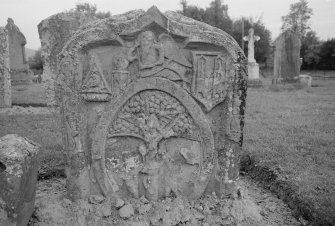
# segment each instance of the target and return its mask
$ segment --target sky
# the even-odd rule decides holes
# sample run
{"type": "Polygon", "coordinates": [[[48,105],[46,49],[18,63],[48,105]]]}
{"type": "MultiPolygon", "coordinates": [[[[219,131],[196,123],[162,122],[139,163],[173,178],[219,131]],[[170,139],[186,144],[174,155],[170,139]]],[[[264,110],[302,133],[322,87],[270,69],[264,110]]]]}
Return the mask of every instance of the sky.
{"type": "MultiPolygon", "coordinates": [[[[117,15],[135,9],[142,9],[146,10],[155,4],[162,12],[170,10],[181,10],[180,0],[85,0],[87,1],[79,0],[0,0],[0,26],[5,26],[7,22],[7,18],[11,17],[27,39],[27,48],[38,49],[40,44],[37,26],[39,22],[54,14],[73,8],[77,3],[88,2],[95,4],[100,11],[110,11],[112,15],[117,15]]],[[[281,17],[289,12],[289,5],[299,0],[223,0],[229,7],[228,13],[231,18],[235,19],[243,17],[252,17],[257,19],[261,16],[265,26],[272,32],[272,39],[274,39],[280,34],[280,28],[282,24],[281,17]]],[[[329,38],[335,38],[335,0],[308,0],[310,6],[313,10],[314,14],[310,21],[312,28],[322,40],[326,40],[329,38]]],[[[204,8],[208,7],[211,0],[187,0],[189,5],[195,5],[204,8]]]]}

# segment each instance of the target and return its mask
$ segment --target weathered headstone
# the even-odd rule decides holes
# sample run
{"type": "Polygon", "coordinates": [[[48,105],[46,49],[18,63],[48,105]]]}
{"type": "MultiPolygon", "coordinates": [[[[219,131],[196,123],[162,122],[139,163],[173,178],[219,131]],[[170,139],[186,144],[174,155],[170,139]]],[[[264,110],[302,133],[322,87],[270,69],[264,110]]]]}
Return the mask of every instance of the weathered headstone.
{"type": "Polygon", "coordinates": [[[11,107],[11,80],[9,72],[9,56],[8,37],[8,33],[6,29],[2,27],[0,27],[0,108],[7,107],[11,107]]]}
{"type": "Polygon", "coordinates": [[[33,75],[29,68],[26,58],[25,51],[26,39],[24,35],[14,23],[13,18],[8,18],[6,28],[8,32],[9,48],[9,63],[10,67],[11,81],[13,85],[28,84],[32,82],[33,75]]]}
{"type": "Polygon", "coordinates": [[[38,145],[27,139],[14,134],[10,134],[0,138],[0,225],[7,225],[14,224],[18,226],[26,226],[34,210],[35,196],[38,169],[37,156],[39,149],[38,145]]]}
{"type": "Polygon", "coordinates": [[[50,106],[58,105],[55,91],[56,87],[55,80],[56,82],[57,68],[57,55],[62,49],[65,44],[68,40],[75,32],[80,26],[97,19],[96,17],[82,13],[74,12],[65,12],[63,13],[55,14],[40,22],[38,26],[39,35],[40,37],[43,62],[44,62],[42,79],[44,82],[44,86],[46,94],[47,104],[50,106]]]}
{"type": "Polygon", "coordinates": [[[254,43],[260,39],[260,37],[256,35],[254,35],[254,30],[255,29],[251,28],[249,30],[249,35],[244,37],[243,36],[243,40],[248,42],[248,76],[249,82],[248,84],[257,86],[261,85],[261,82],[259,76],[259,64],[257,64],[255,59],[254,56],[254,43]]]}
{"type": "MultiPolygon", "coordinates": [[[[150,203],[173,196],[182,197],[189,200],[196,200],[207,194],[216,194],[219,198],[236,196],[237,190],[236,183],[239,173],[239,156],[244,119],[243,115],[246,92],[246,60],[241,49],[233,38],[223,31],[173,12],[161,13],[155,6],[146,12],[139,10],[91,23],[81,29],[68,42],[59,55],[59,80],[62,96],[62,105],[65,146],[69,154],[69,165],[67,181],[68,196],[72,200],[83,203],[88,201],[104,209],[102,216],[109,216],[111,210],[102,206],[108,199],[117,197],[115,207],[120,209],[119,214],[126,219],[131,218],[134,213],[129,203],[131,199],[139,199],[143,208],[134,212],[151,210],[150,203]]],[[[94,221],[92,217],[82,222],[94,221]]]]}
{"type": "Polygon", "coordinates": [[[275,47],[274,62],[274,74],[273,83],[284,82],[284,83],[289,82],[296,82],[298,79],[301,64],[300,53],[301,42],[299,36],[291,30],[288,30],[279,35],[279,36],[274,42],[275,47]]]}

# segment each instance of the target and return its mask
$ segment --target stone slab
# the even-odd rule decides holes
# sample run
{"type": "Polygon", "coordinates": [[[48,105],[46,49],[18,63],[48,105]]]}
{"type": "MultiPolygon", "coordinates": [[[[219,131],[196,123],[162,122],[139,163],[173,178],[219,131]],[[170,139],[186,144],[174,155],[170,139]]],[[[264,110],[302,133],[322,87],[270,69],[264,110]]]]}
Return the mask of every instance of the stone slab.
{"type": "MultiPolygon", "coordinates": [[[[237,183],[239,175],[239,154],[241,150],[247,79],[247,60],[236,41],[229,35],[223,31],[173,12],[162,13],[153,5],[148,11],[136,10],[120,15],[92,22],[80,28],[68,41],[58,56],[59,75],[57,82],[60,87],[64,146],[69,153],[67,187],[68,198],[73,201],[85,203],[100,200],[102,205],[109,205],[110,200],[121,199],[127,204],[131,199],[138,200],[143,197],[150,202],[166,200],[171,196],[183,197],[188,200],[199,200],[203,195],[214,194],[221,198],[237,197],[237,183]]],[[[103,215],[111,212],[107,208],[103,215]]]]}
{"type": "Polygon", "coordinates": [[[9,49],[8,36],[8,32],[4,27],[0,27],[0,108],[9,107],[11,107],[12,102],[11,99],[11,79],[9,71],[9,49]]]}
{"type": "Polygon", "coordinates": [[[0,221],[5,221],[7,217],[9,222],[14,223],[18,226],[26,226],[34,210],[35,197],[37,178],[38,166],[37,157],[39,150],[39,146],[35,143],[25,138],[23,138],[15,134],[10,134],[0,138],[0,207],[1,211],[6,213],[0,221]]]}

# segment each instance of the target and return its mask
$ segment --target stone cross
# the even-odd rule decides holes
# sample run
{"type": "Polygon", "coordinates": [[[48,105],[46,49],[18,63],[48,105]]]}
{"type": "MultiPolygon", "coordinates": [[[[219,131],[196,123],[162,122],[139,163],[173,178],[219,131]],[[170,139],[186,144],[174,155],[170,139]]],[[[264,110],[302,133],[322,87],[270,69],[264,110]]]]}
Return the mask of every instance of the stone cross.
{"type": "Polygon", "coordinates": [[[249,30],[249,35],[244,37],[243,38],[244,41],[248,41],[248,63],[255,63],[256,61],[254,57],[254,43],[259,40],[260,40],[260,37],[256,35],[254,35],[254,30],[255,29],[251,28],[249,30]]]}

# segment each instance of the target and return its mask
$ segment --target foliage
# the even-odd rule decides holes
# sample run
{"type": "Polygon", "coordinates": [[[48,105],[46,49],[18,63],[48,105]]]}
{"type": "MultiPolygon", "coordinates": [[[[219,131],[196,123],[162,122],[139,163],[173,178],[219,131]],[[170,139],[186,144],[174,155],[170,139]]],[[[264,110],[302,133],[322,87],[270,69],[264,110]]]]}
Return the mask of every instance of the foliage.
{"type": "Polygon", "coordinates": [[[219,28],[227,32],[227,33],[231,33],[232,21],[228,15],[228,6],[224,4],[223,5],[223,0],[215,0],[211,2],[209,7],[207,8],[206,9],[206,23],[210,24],[215,27],[219,28]]]}
{"type": "Polygon", "coordinates": [[[309,65],[304,67],[305,68],[307,68],[314,69],[319,62],[320,60],[320,49],[321,45],[319,44],[315,44],[313,45],[309,45],[305,52],[303,59],[304,60],[303,63],[309,65]]]}
{"type": "Polygon", "coordinates": [[[309,21],[309,20],[313,14],[313,10],[312,9],[308,7],[308,3],[307,0],[301,0],[298,2],[294,3],[290,5],[290,9],[289,13],[285,16],[282,17],[283,24],[281,29],[285,30],[290,29],[299,34],[303,37],[310,28],[309,21]]]}
{"type": "Polygon", "coordinates": [[[302,44],[300,54],[303,58],[303,62],[302,69],[312,69],[316,67],[320,60],[320,49],[321,43],[318,37],[317,36],[315,31],[308,31],[305,36],[302,37],[302,44]]]}
{"type": "Polygon", "coordinates": [[[205,9],[190,5],[188,5],[186,0],[182,0],[181,3],[182,7],[182,11],[181,13],[186,16],[202,22],[204,22],[213,26],[221,29],[229,33],[230,33],[232,24],[232,21],[228,15],[228,6],[224,4],[223,5],[223,0],[214,0],[211,2],[209,7],[205,9]]]}
{"type": "Polygon", "coordinates": [[[41,49],[39,49],[35,52],[34,56],[30,57],[29,56],[28,62],[29,68],[33,70],[43,70],[43,60],[41,54],[41,49]]]}
{"type": "Polygon", "coordinates": [[[333,38],[328,40],[323,43],[320,49],[320,59],[321,57],[318,69],[332,70],[335,70],[335,38],[333,38]]]}
{"type": "Polygon", "coordinates": [[[182,11],[179,13],[181,13],[186,16],[202,22],[205,22],[206,20],[206,15],[205,10],[196,6],[188,5],[187,4],[186,0],[182,0],[181,3],[182,7],[182,11]]]}
{"type": "Polygon", "coordinates": [[[76,6],[74,10],[76,12],[85,13],[89,15],[93,15],[100,19],[102,19],[107,18],[111,16],[111,13],[109,11],[105,12],[101,11],[97,11],[97,8],[95,4],[94,5],[87,2],[83,2],[85,3],[80,3],[76,4],[76,6]]]}

